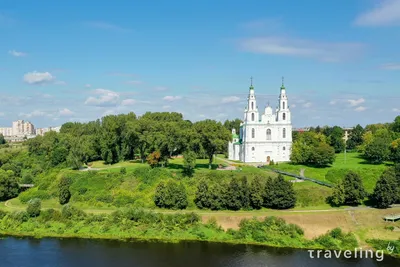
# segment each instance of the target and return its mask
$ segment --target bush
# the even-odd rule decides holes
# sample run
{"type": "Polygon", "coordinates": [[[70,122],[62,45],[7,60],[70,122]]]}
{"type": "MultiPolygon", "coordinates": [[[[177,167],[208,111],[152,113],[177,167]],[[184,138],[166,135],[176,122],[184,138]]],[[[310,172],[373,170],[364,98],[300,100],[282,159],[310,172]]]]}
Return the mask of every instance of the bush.
{"type": "Polygon", "coordinates": [[[125,175],[127,172],[126,168],[124,167],[123,166],[120,170],[120,173],[123,175],[125,175]]]}
{"type": "Polygon", "coordinates": [[[63,218],[68,219],[74,219],[79,220],[83,219],[86,215],[83,211],[75,207],[68,204],[67,204],[65,205],[64,205],[61,211],[61,214],[63,218]]]}
{"type": "Polygon", "coordinates": [[[51,195],[50,197],[49,193],[43,190],[39,190],[39,188],[35,187],[21,193],[18,197],[21,203],[26,203],[32,199],[39,198],[37,199],[45,200],[50,199],[51,195]]]}
{"type": "Polygon", "coordinates": [[[41,207],[41,200],[37,198],[33,199],[31,199],[28,203],[27,209],[26,210],[27,214],[31,217],[36,217],[40,215],[41,207]]]}
{"type": "Polygon", "coordinates": [[[41,210],[40,217],[39,217],[42,221],[46,222],[47,221],[60,221],[62,217],[61,212],[57,210],[51,209],[46,209],[42,211],[41,210]]]}
{"type": "Polygon", "coordinates": [[[25,211],[14,211],[10,213],[9,218],[15,221],[20,222],[24,222],[28,221],[29,217],[27,212],[25,211]]]}

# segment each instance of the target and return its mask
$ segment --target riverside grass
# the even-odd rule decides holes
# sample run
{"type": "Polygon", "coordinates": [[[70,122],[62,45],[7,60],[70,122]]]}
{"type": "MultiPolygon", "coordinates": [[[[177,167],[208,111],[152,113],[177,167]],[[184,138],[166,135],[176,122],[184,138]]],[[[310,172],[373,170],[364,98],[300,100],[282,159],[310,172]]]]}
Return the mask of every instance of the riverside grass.
{"type": "Polygon", "coordinates": [[[260,220],[254,218],[250,219],[243,219],[238,230],[229,229],[225,231],[217,225],[215,220],[211,219],[206,223],[202,223],[199,216],[194,213],[165,214],[135,209],[118,210],[110,214],[103,214],[99,215],[87,214],[73,206],[65,205],[61,212],[56,210],[42,210],[40,216],[35,218],[29,218],[25,211],[14,211],[10,213],[1,211],[0,218],[0,234],[4,236],[26,236],[39,238],[44,237],[71,238],[107,239],[130,240],[143,240],[169,242],[192,241],[200,241],[219,242],[237,244],[245,244],[264,245],[278,247],[332,249],[344,250],[359,246],[355,237],[352,233],[344,233],[337,228],[313,240],[306,239],[302,229],[296,225],[287,223],[282,219],[270,216],[260,220]]]}

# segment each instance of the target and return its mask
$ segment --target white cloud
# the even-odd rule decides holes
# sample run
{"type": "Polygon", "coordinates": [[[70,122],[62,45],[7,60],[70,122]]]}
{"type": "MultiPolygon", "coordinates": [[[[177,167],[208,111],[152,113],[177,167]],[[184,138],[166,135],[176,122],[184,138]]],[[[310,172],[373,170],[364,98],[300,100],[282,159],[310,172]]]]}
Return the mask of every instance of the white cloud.
{"type": "Polygon", "coordinates": [[[380,68],[387,70],[400,70],[400,64],[398,63],[388,63],[380,66],[382,67],[380,68]]]}
{"type": "Polygon", "coordinates": [[[165,96],[163,99],[163,100],[171,102],[174,101],[179,100],[183,97],[179,96],[165,96]]]}
{"type": "Polygon", "coordinates": [[[70,110],[66,108],[65,108],[59,111],[59,113],[60,116],[69,116],[74,114],[75,113],[70,110]]]}
{"type": "Polygon", "coordinates": [[[360,106],[354,109],[354,110],[358,112],[365,111],[366,109],[366,107],[362,106],[360,106]]]}
{"type": "Polygon", "coordinates": [[[307,102],[303,104],[303,107],[308,108],[312,106],[312,103],[311,102],[307,102]]]}
{"type": "Polygon", "coordinates": [[[258,37],[254,38],[242,39],[239,43],[240,48],[244,51],[262,54],[293,56],[318,59],[324,61],[333,62],[344,61],[357,55],[362,51],[363,45],[359,43],[326,43],[300,39],[280,37],[258,37]]]}
{"type": "Polygon", "coordinates": [[[330,105],[334,105],[338,102],[336,100],[332,100],[329,102],[330,105]]]}
{"type": "Polygon", "coordinates": [[[235,96],[228,96],[230,97],[225,97],[222,99],[222,103],[230,103],[237,102],[241,100],[239,97],[235,96]]]}
{"type": "Polygon", "coordinates": [[[24,82],[28,83],[29,84],[33,84],[37,85],[42,84],[47,84],[55,81],[55,77],[48,72],[41,72],[33,71],[35,72],[30,72],[25,74],[23,78],[24,82]]]}
{"type": "Polygon", "coordinates": [[[381,0],[375,7],[368,11],[358,16],[355,21],[355,24],[359,26],[379,26],[396,25],[400,25],[400,0],[381,0]]]}
{"type": "Polygon", "coordinates": [[[132,81],[128,81],[125,83],[132,85],[137,85],[142,84],[142,81],[134,80],[130,80],[132,81]]]}
{"type": "Polygon", "coordinates": [[[29,113],[21,113],[18,115],[24,117],[28,118],[37,117],[42,117],[46,116],[50,117],[53,116],[49,113],[38,110],[35,110],[29,113]]]}
{"type": "Polygon", "coordinates": [[[113,91],[104,89],[96,89],[92,92],[98,96],[92,96],[88,98],[85,102],[86,105],[101,106],[106,106],[115,105],[118,103],[119,99],[119,94],[113,91]]]}
{"type": "Polygon", "coordinates": [[[21,52],[19,52],[15,50],[10,50],[8,53],[13,56],[18,57],[22,57],[27,55],[27,53],[21,52]]]}
{"type": "Polygon", "coordinates": [[[360,98],[358,99],[348,99],[347,101],[350,105],[350,106],[354,107],[352,106],[359,106],[357,105],[361,104],[365,102],[365,99],[364,98],[360,98]]]}
{"type": "Polygon", "coordinates": [[[400,112],[400,109],[398,108],[393,108],[392,111],[395,112],[400,112]]]}
{"type": "Polygon", "coordinates": [[[91,88],[91,84],[86,84],[85,87],[87,88],[91,88]]]}
{"type": "Polygon", "coordinates": [[[137,103],[138,102],[134,99],[126,99],[122,101],[121,105],[124,106],[131,106],[137,103]]]}
{"type": "Polygon", "coordinates": [[[119,32],[128,32],[132,30],[125,28],[124,28],[114,24],[100,21],[93,21],[91,22],[87,22],[86,25],[90,27],[99,29],[112,31],[119,32]]]}
{"type": "Polygon", "coordinates": [[[297,105],[296,104],[292,104],[291,103],[290,108],[296,108],[297,105]]]}

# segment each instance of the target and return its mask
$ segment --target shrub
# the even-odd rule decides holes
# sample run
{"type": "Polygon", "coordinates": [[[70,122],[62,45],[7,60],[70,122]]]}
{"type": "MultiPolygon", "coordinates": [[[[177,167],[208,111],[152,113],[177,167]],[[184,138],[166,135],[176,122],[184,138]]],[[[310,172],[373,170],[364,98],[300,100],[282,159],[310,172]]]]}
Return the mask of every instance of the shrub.
{"type": "Polygon", "coordinates": [[[39,198],[37,199],[45,200],[50,199],[51,195],[50,197],[49,193],[36,187],[35,187],[21,193],[18,197],[21,203],[26,203],[32,199],[39,198]]]}
{"type": "Polygon", "coordinates": [[[41,207],[41,200],[37,198],[33,199],[31,199],[28,203],[27,209],[26,210],[27,214],[31,217],[36,217],[40,215],[41,207]]]}
{"type": "Polygon", "coordinates": [[[9,218],[15,221],[20,222],[24,222],[28,221],[29,217],[26,211],[14,211],[10,213],[9,218]]]}
{"type": "Polygon", "coordinates": [[[120,173],[123,175],[125,175],[127,172],[126,168],[124,167],[123,166],[120,170],[120,173]]]}
{"type": "Polygon", "coordinates": [[[65,205],[64,205],[61,211],[61,214],[63,218],[70,219],[75,219],[79,220],[83,219],[86,215],[83,211],[75,207],[68,204],[67,204],[65,205]]]}

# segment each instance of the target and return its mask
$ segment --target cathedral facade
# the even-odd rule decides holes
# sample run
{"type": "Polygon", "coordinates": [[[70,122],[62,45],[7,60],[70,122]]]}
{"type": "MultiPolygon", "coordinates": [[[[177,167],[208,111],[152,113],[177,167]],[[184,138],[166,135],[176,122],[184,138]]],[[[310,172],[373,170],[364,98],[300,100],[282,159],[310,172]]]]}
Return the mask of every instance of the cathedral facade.
{"type": "Polygon", "coordinates": [[[244,111],[244,118],[241,124],[239,133],[236,133],[235,129],[232,130],[232,142],[228,144],[229,159],[245,162],[262,163],[268,164],[272,161],[277,162],[285,162],[290,161],[290,157],[292,144],[292,133],[291,114],[288,103],[288,98],[286,94],[286,89],[282,81],[282,85],[280,89],[279,100],[278,106],[275,111],[267,104],[264,109],[259,109],[257,105],[255,91],[253,85],[251,84],[247,101],[247,106],[244,111]]]}

